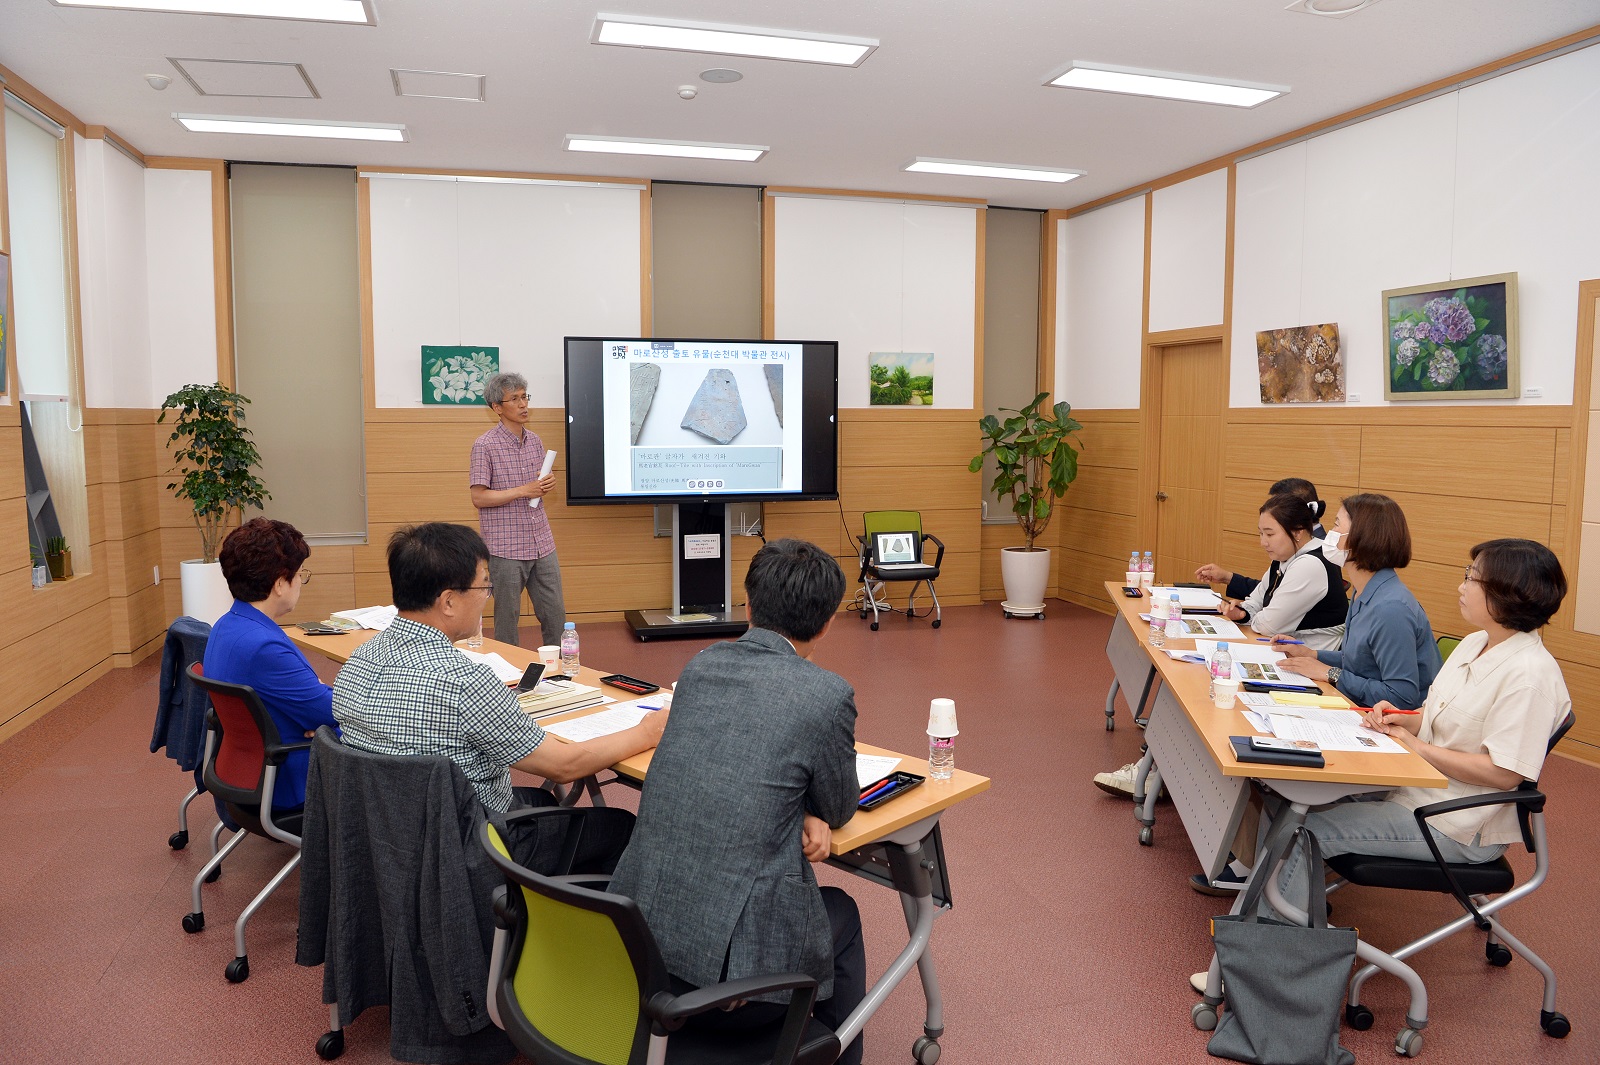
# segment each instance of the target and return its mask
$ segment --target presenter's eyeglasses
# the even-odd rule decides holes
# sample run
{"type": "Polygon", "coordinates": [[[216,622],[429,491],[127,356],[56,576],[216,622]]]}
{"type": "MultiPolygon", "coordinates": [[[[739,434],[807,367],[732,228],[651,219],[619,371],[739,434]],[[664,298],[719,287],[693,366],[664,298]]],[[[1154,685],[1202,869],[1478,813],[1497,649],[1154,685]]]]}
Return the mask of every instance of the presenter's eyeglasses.
{"type": "Polygon", "coordinates": [[[513,394],[504,396],[501,401],[502,403],[517,404],[525,405],[529,403],[529,396],[525,391],[513,394]]]}

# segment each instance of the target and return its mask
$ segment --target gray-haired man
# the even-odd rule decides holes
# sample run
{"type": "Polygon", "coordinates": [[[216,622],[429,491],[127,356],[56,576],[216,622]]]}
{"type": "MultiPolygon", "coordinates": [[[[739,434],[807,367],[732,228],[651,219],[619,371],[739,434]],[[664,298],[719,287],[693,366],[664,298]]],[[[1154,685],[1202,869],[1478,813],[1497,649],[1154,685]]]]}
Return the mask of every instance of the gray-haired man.
{"type": "Polygon", "coordinates": [[[494,600],[494,640],[517,644],[521,596],[525,586],[541,628],[542,644],[558,644],[566,616],[561,578],[546,505],[530,505],[554,490],[554,475],[539,477],[546,451],[538,435],[527,430],[529,403],[526,380],[518,373],[496,373],[485,384],[485,399],[500,421],[472,444],[470,465],[470,488],[473,505],[479,510],[481,534],[490,551],[489,574],[494,600]]]}

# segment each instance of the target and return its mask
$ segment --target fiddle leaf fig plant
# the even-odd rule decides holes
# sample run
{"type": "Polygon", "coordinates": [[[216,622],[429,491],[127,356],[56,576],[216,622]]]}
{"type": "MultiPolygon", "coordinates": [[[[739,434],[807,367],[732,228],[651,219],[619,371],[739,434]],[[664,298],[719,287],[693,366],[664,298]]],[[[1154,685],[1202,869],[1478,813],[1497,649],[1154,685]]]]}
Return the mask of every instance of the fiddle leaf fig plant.
{"type": "Polygon", "coordinates": [[[168,412],[177,411],[174,429],[167,443],[178,445],[172,453],[183,478],[167,485],[178,498],[190,501],[202,540],[203,562],[215,562],[229,516],[247,506],[260,509],[271,496],[255,471],[262,464],[260,455],[244,423],[247,398],[219,384],[189,384],[165,398],[157,422],[165,422],[168,412]]]}
{"type": "Polygon", "coordinates": [[[1071,405],[1063,401],[1040,410],[1049,393],[1041,392],[1022,409],[1001,408],[1002,412],[1014,415],[1002,421],[994,415],[985,415],[978,424],[984,440],[982,451],[969,462],[969,472],[979,472],[986,457],[995,456],[996,474],[990,489],[1001,499],[1009,499],[1025,539],[1025,550],[1035,550],[1034,542],[1050,523],[1054,501],[1062,497],[1078,474],[1078,449],[1071,440],[1083,426],[1070,415],[1071,405]]]}

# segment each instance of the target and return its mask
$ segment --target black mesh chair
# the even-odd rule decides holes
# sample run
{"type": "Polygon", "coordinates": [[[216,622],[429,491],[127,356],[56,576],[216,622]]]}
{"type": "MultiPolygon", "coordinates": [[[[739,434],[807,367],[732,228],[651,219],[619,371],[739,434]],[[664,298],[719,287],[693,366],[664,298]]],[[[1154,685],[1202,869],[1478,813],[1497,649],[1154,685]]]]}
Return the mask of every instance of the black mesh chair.
{"type": "MultiPolygon", "coordinates": [[[[1551,966],[1509,932],[1494,914],[1538,889],[1547,878],[1550,862],[1544,814],[1546,796],[1526,781],[1516,790],[1442,801],[1417,808],[1414,813],[1434,856],[1433,862],[1359,854],[1344,854],[1327,858],[1325,864],[1346,881],[1365,886],[1443,893],[1453,895],[1466,912],[1460,917],[1387,955],[1398,962],[1472,925],[1486,933],[1485,955],[1491,966],[1506,966],[1516,953],[1528,961],[1542,975],[1545,988],[1539,1023],[1546,1034],[1563,1039],[1570,1031],[1570,1021],[1556,1009],[1557,980],[1551,966]],[[1506,857],[1479,864],[1445,862],[1427,828],[1429,819],[1454,811],[1500,805],[1516,806],[1524,845],[1536,860],[1533,874],[1519,885],[1506,857]]],[[[1350,980],[1345,1021],[1358,1030],[1368,1030],[1375,1021],[1371,1010],[1359,1001],[1360,986],[1381,967],[1371,963],[1356,972],[1350,980]]],[[[1413,1057],[1421,1048],[1420,1029],[1427,1017],[1409,1017],[1396,1042],[1396,1052],[1413,1057]]],[[[1551,750],[1576,721],[1570,712],[1549,740],[1551,750]]]]}

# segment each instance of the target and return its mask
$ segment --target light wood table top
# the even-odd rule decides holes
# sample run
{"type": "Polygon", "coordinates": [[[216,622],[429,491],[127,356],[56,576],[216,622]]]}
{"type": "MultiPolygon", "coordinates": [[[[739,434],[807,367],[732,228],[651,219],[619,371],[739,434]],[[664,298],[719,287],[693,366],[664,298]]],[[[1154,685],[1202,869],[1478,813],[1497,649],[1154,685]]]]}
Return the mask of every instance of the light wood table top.
{"type": "MultiPolygon", "coordinates": [[[[869,811],[858,811],[851,820],[833,833],[831,851],[835,855],[844,854],[938,813],[989,788],[991,779],[958,768],[949,781],[929,781],[869,811]]],[[[331,636],[309,636],[292,626],[284,630],[293,643],[309,653],[318,653],[343,664],[358,648],[377,633],[366,629],[331,636]]],[[[506,644],[484,637],[481,653],[495,652],[514,666],[524,669],[537,658],[536,653],[520,646],[506,644]]],[[[901,758],[899,770],[926,776],[928,769],[926,758],[907,755],[857,741],[857,753],[901,758]]],[[[644,781],[654,749],[627,758],[611,767],[619,775],[637,783],[644,781]]],[[[601,676],[610,674],[584,666],[577,677],[578,682],[599,687],[622,702],[636,696],[601,685],[601,676]]],[[[605,705],[577,709],[539,719],[541,725],[580,718],[606,709],[605,705]]]]}
{"type": "MultiPolygon", "coordinates": [[[[1445,788],[1447,779],[1427,761],[1409,750],[1405,754],[1331,751],[1324,752],[1324,769],[1241,762],[1234,756],[1229,736],[1254,734],[1238,707],[1226,710],[1216,709],[1209,694],[1209,675],[1203,666],[1172,659],[1164,650],[1195,650],[1195,639],[1167,638],[1165,648],[1155,648],[1149,645],[1149,625],[1138,614],[1148,611],[1151,601],[1147,595],[1136,599],[1123,595],[1121,582],[1107,581],[1106,592],[1151,657],[1164,685],[1168,686],[1206,744],[1225,776],[1367,784],[1389,788],[1407,786],[1445,788]]],[[[1318,684],[1323,693],[1348,702],[1332,685],[1318,684]]],[[[1247,639],[1254,643],[1257,634],[1241,623],[1247,639]]]]}

